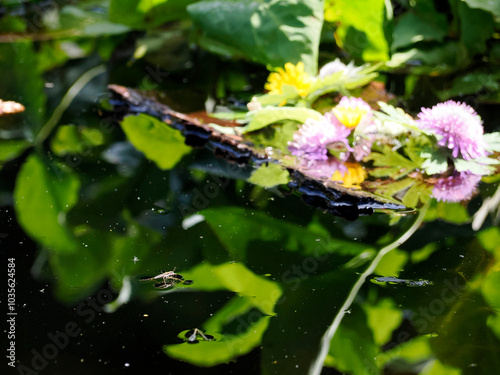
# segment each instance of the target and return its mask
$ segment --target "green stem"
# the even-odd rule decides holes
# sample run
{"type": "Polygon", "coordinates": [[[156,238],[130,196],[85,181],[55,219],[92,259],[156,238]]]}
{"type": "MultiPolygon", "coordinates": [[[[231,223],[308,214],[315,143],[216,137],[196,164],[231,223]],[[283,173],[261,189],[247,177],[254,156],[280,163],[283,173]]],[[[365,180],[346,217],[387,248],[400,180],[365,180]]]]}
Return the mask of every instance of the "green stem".
{"type": "Polygon", "coordinates": [[[335,334],[344,316],[349,309],[362,286],[366,280],[366,278],[372,274],[384,256],[405,242],[414,234],[421,224],[429,207],[427,203],[420,211],[418,216],[412,226],[400,237],[392,243],[381,249],[365,271],[361,275],[351,290],[345,302],[342,306],[324,335],[321,341],[320,350],[309,370],[309,375],[319,375],[322,370],[324,362],[329,352],[331,341],[335,334]]]}
{"type": "Polygon", "coordinates": [[[64,112],[69,106],[73,100],[78,94],[92,79],[106,71],[105,65],[100,65],[93,68],[84,73],[69,89],[53,112],[52,115],[42,128],[35,138],[34,146],[42,143],[50,134],[57,125],[64,112]]]}

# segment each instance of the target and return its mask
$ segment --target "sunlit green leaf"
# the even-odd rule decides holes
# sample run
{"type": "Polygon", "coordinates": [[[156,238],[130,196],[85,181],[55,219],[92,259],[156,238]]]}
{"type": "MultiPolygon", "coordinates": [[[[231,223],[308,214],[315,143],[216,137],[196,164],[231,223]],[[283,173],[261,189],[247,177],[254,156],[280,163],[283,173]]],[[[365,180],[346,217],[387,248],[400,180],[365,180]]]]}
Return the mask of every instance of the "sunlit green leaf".
{"type": "Polygon", "coordinates": [[[190,272],[186,272],[185,276],[196,280],[197,288],[204,290],[225,289],[239,293],[234,297],[204,323],[203,328],[207,333],[218,332],[218,339],[213,341],[201,341],[195,345],[185,343],[165,346],[164,351],[170,356],[200,366],[212,366],[230,361],[238,356],[248,353],[260,343],[263,335],[269,323],[270,316],[274,313],[274,306],[281,294],[281,290],[276,283],[254,274],[241,264],[231,263],[218,266],[201,265],[190,272]]]}
{"type": "Polygon", "coordinates": [[[409,257],[407,253],[401,250],[397,249],[392,251],[383,258],[378,265],[374,273],[377,275],[386,276],[399,276],[399,273],[403,270],[405,265],[408,261],[409,257]]]}
{"type": "Polygon", "coordinates": [[[373,305],[368,303],[363,304],[363,307],[367,315],[367,321],[369,326],[373,333],[374,340],[376,344],[381,346],[387,343],[391,337],[392,333],[400,324],[403,318],[403,315],[400,309],[398,308],[393,300],[389,298],[386,298],[373,305]]]}
{"type": "Polygon", "coordinates": [[[129,140],[138,150],[143,152],[147,158],[153,161],[162,169],[172,169],[182,157],[190,152],[192,149],[184,144],[184,138],[179,131],[171,128],[164,123],[154,118],[142,114],[137,116],[128,116],[120,123],[129,140]]]}
{"type": "Polygon", "coordinates": [[[89,151],[91,148],[102,144],[104,140],[104,137],[101,131],[97,129],[83,128],[79,129],[78,127],[70,125],[65,125],[59,127],[55,136],[51,140],[51,147],[54,153],[61,156],[70,153],[81,154],[89,151]]]}
{"type": "Polygon", "coordinates": [[[366,160],[372,160],[375,167],[379,167],[369,171],[370,175],[377,177],[389,176],[395,179],[398,179],[405,176],[419,166],[398,152],[397,151],[393,151],[391,147],[386,145],[382,148],[381,152],[373,152],[366,157],[366,160]]]}
{"type": "Polygon", "coordinates": [[[437,360],[432,360],[434,361],[429,362],[424,368],[421,373],[421,375],[459,375],[463,372],[459,369],[444,365],[444,364],[437,360]]]}
{"type": "Polygon", "coordinates": [[[424,182],[416,180],[414,182],[405,193],[402,199],[402,203],[407,207],[418,207],[420,203],[425,203],[429,200],[431,196],[432,190],[431,186],[430,186],[424,182]]]}
{"type": "Polygon", "coordinates": [[[493,254],[494,254],[497,259],[500,259],[500,229],[497,227],[491,227],[486,229],[485,229],[478,233],[478,238],[484,248],[493,254]]]}
{"type": "Polygon", "coordinates": [[[382,65],[380,64],[366,64],[363,66],[355,68],[355,73],[351,70],[342,71],[336,72],[323,78],[319,78],[314,81],[306,98],[309,105],[311,105],[321,96],[329,93],[336,92],[346,93],[346,90],[353,90],[367,84],[376,78],[379,74],[374,71],[382,65]]]}
{"type": "Polygon", "coordinates": [[[433,221],[439,219],[449,222],[457,224],[463,224],[469,221],[470,217],[466,208],[462,204],[458,203],[454,203],[438,202],[434,199],[426,214],[426,221],[433,221]]]}
{"type": "Polygon", "coordinates": [[[291,107],[283,107],[279,108],[265,108],[254,113],[250,122],[246,128],[245,126],[244,133],[258,130],[268,125],[286,120],[293,120],[302,123],[309,119],[318,120],[322,117],[320,113],[312,109],[291,107]]]}
{"type": "Polygon", "coordinates": [[[256,170],[252,174],[248,181],[257,185],[268,188],[283,184],[289,183],[289,172],[285,169],[279,165],[275,163],[271,163],[267,165],[262,165],[256,170]]]}
{"type": "Polygon", "coordinates": [[[328,0],[325,4],[325,21],[337,23],[336,38],[338,45],[356,57],[361,58],[365,61],[385,61],[389,59],[387,42],[384,33],[384,27],[385,5],[384,0],[378,0],[374,1],[366,0],[356,0],[352,1],[344,0],[340,1],[328,0]]]}
{"type": "Polygon", "coordinates": [[[293,135],[299,129],[300,124],[292,120],[286,120],[280,125],[276,125],[267,127],[261,131],[249,133],[247,133],[248,139],[259,148],[266,148],[271,147],[276,150],[271,151],[279,153],[280,151],[285,154],[289,154],[289,144],[293,139],[293,135]]]}
{"type": "Polygon", "coordinates": [[[0,140],[0,163],[16,158],[19,154],[23,152],[26,148],[30,146],[30,142],[26,140],[0,140]]]}
{"type": "Polygon", "coordinates": [[[202,35],[200,42],[202,46],[218,53],[223,53],[243,57],[274,67],[282,67],[288,62],[295,64],[302,61],[307,72],[311,74],[317,74],[317,61],[319,42],[323,18],[323,5],[320,1],[307,2],[295,0],[283,1],[265,0],[258,2],[247,0],[206,0],[189,5],[188,10],[195,24],[201,29],[202,35]]]}
{"type": "Polygon", "coordinates": [[[72,252],[77,248],[76,240],[65,222],[65,214],[77,203],[80,183],[77,177],[68,170],[53,163],[42,160],[39,156],[32,154],[23,165],[18,175],[14,192],[15,206],[18,219],[26,233],[50,249],[60,252],[72,252]]]}
{"type": "Polygon", "coordinates": [[[487,144],[487,145],[486,149],[490,152],[500,152],[500,132],[495,132],[491,133],[488,133],[484,135],[484,139],[487,144]]]}
{"type": "Polygon", "coordinates": [[[497,169],[492,165],[500,163],[499,161],[494,159],[484,157],[470,160],[466,160],[459,158],[454,159],[455,168],[458,172],[467,171],[475,174],[482,175],[486,175],[490,174],[497,169]]]}
{"type": "Polygon", "coordinates": [[[422,150],[420,156],[425,159],[421,166],[425,171],[426,174],[430,175],[443,173],[447,170],[448,166],[447,160],[447,156],[436,150],[422,150]]]}
{"type": "MultiPolygon", "coordinates": [[[[378,355],[376,360],[379,365],[384,365],[390,370],[392,366],[400,371],[404,369],[408,371],[419,366],[423,362],[432,357],[432,352],[429,343],[429,336],[418,336],[408,341],[403,342],[378,355]]],[[[409,337],[407,332],[404,331],[400,333],[404,337],[410,338],[409,337]]]]}

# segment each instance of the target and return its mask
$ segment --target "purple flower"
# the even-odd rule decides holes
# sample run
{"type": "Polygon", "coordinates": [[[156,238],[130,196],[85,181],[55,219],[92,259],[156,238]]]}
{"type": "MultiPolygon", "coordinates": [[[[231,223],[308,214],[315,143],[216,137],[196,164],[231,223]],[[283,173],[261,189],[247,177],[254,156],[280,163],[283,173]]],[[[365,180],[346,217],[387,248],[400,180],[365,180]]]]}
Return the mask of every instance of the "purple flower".
{"type": "Polygon", "coordinates": [[[345,173],[347,169],[344,164],[339,161],[335,157],[331,157],[326,160],[306,160],[302,159],[300,165],[302,172],[311,177],[318,179],[330,179],[335,172],[338,171],[345,173]]]}
{"type": "Polygon", "coordinates": [[[481,179],[481,176],[472,173],[468,171],[460,172],[454,171],[452,175],[447,177],[439,178],[433,188],[432,196],[439,201],[452,202],[458,202],[470,199],[475,192],[478,184],[481,179]]]}
{"type": "Polygon", "coordinates": [[[293,155],[309,160],[328,160],[328,147],[339,142],[344,144],[347,149],[350,149],[347,138],[352,130],[343,126],[332,112],[328,112],[319,120],[308,119],[293,136],[293,141],[289,143],[289,149],[293,155]]]}
{"type": "Polygon", "coordinates": [[[353,144],[353,153],[355,160],[359,162],[360,161],[371,153],[371,148],[373,144],[375,136],[371,135],[370,136],[366,138],[365,137],[357,136],[353,144]]]}
{"type": "Polygon", "coordinates": [[[486,144],[483,138],[484,132],[480,116],[469,106],[464,103],[458,103],[450,100],[446,102],[437,104],[431,108],[422,108],[416,121],[417,125],[423,129],[427,129],[431,131],[439,137],[438,144],[452,150],[452,156],[456,158],[460,153],[463,159],[469,160],[485,156],[488,154],[485,148],[486,144]]]}

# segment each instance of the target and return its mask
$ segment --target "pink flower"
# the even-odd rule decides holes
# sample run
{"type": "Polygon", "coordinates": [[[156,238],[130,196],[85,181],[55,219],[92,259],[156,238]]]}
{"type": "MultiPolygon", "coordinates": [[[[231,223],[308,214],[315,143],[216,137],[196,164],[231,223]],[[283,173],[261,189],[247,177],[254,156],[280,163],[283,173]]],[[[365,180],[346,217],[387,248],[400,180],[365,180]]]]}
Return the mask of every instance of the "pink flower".
{"type": "Polygon", "coordinates": [[[331,157],[326,160],[302,160],[300,164],[302,172],[311,177],[318,179],[330,179],[335,172],[338,171],[344,173],[348,170],[339,160],[333,157],[331,157]]]}
{"type": "Polygon", "coordinates": [[[439,201],[452,202],[458,202],[470,199],[476,191],[478,183],[481,179],[480,175],[473,174],[468,171],[460,172],[454,171],[452,175],[448,177],[439,178],[433,189],[432,196],[439,201]]]}
{"type": "Polygon", "coordinates": [[[463,103],[458,103],[450,100],[446,102],[437,104],[431,108],[422,108],[416,121],[417,125],[423,129],[428,129],[437,135],[439,139],[437,144],[452,150],[452,156],[456,158],[460,153],[463,159],[469,160],[485,156],[488,154],[485,148],[486,144],[483,138],[484,132],[481,119],[474,109],[463,103]]]}
{"type": "Polygon", "coordinates": [[[371,148],[373,144],[375,136],[371,135],[367,138],[359,136],[354,140],[353,147],[353,153],[355,160],[359,162],[360,161],[371,153],[371,148]]]}
{"type": "Polygon", "coordinates": [[[349,148],[347,137],[352,130],[343,126],[332,112],[327,112],[321,120],[308,119],[293,136],[293,141],[289,143],[289,149],[293,155],[309,160],[328,160],[328,147],[339,142],[343,143],[348,150],[349,148]]]}

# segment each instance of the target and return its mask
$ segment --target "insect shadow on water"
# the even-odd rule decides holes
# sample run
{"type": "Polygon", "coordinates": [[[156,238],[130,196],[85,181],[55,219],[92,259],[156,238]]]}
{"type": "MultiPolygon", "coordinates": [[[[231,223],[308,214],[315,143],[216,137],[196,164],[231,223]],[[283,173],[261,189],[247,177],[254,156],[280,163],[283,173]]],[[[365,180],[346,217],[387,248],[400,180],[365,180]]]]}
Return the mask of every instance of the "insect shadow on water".
{"type": "Polygon", "coordinates": [[[154,284],[154,288],[159,289],[167,289],[181,283],[185,285],[189,285],[193,284],[193,280],[184,280],[184,278],[181,274],[175,273],[175,267],[173,271],[163,272],[155,276],[148,276],[140,278],[140,281],[163,280],[161,282],[154,284]]]}
{"type": "Polygon", "coordinates": [[[433,285],[432,281],[422,279],[418,280],[402,279],[392,276],[387,276],[389,277],[375,277],[371,279],[373,281],[379,283],[384,283],[396,285],[398,284],[402,284],[406,285],[410,287],[417,287],[433,285]]]}

